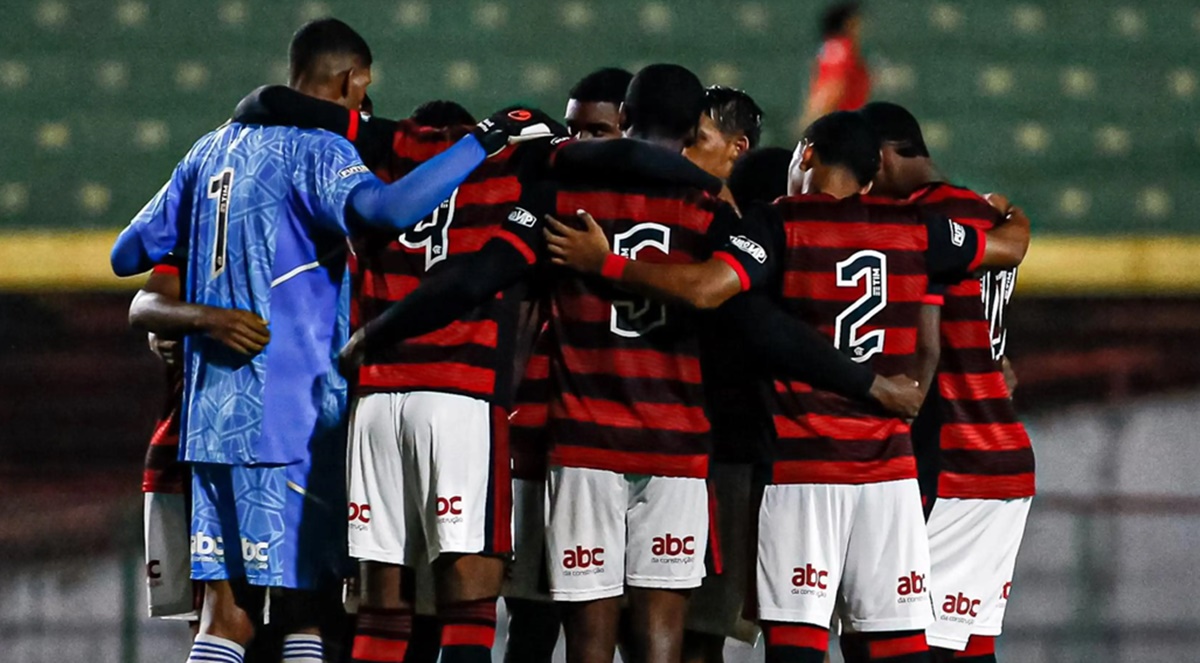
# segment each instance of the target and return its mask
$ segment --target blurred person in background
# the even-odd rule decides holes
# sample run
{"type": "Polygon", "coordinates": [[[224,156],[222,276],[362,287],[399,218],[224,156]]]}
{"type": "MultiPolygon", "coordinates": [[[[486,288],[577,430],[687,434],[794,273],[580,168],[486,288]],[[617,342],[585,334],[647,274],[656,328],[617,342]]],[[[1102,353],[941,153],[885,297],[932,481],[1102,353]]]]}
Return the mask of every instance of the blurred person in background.
{"type": "Polygon", "coordinates": [[[863,21],[862,9],[858,2],[842,2],[830,6],[822,15],[820,26],[821,47],[812,69],[809,93],[796,131],[802,131],[818,118],[836,110],[857,110],[868,101],[870,89],[870,75],[860,50],[863,21]]]}

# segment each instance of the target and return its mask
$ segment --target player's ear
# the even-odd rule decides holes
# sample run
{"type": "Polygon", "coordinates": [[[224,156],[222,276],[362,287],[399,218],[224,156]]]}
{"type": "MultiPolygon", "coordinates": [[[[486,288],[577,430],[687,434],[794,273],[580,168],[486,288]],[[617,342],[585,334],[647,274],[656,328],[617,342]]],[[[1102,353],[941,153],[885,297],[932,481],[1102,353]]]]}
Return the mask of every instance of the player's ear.
{"type": "Polygon", "coordinates": [[[812,169],[816,162],[816,155],[814,147],[811,145],[806,145],[801,154],[801,158],[799,166],[801,171],[807,171],[812,169]]]}
{"type": "Polygon", "coordinates": [[[749,138],[742,134],[734,143],[735,153],[735,159],[740,157],[750,150],[749,138]]]}
{"type": "Polygon", "coordinates": [[[625,103],[621,102],[618,113],[619,115],[619,127],[623,132],[629,128],[628,120],[625,103]]]}
{"type": "Polygon", "coordinates": [[[859,190],[860,195],[867,195],[871,190],[873,186],[874,182],[869,182],[859,190]]]}

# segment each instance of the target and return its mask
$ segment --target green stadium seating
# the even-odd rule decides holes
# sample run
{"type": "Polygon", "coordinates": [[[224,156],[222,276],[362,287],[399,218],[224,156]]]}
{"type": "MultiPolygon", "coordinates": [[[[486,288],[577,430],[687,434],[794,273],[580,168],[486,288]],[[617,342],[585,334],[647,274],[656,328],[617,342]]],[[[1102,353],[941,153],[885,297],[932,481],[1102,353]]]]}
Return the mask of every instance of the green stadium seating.
{"type": "MultiPolygon", "coordinates": [[[[601,65],[636,66],[661,59],[681,62],[711,81],[747,88],[767,112],[766,141],[790,146],[817,43],[814,24],[822,3],[785,0],[407,0],[365,3],[212,0],[167,3],[144,0],[11,0],[0,28],[0,107],[0,230],[119,228],[159,186],[196,137],[220,123],[246,90],[285,76],[287,38],[302,20],[333,11],[367,35],[378,61],[373,95],[379,113],[398,117],[428,98],[454,98],[480,115],[515,100],[533,102],[557,113],[572,82],[601,65]]],[[[865,48],[875,79],[873,97],[906,103],[925,122],[935,156],[951,178],[981,188],[1004,191],[1030,208],[1040,233],[1171,234],[1200,232],[1192,211],[1200,200],[1194,184],[1200,171],[1200,9],[1185,0],[1139,3],[1122,0],[1058,3],[1023,0],[914,0],[870,4],[865,48]]]]}

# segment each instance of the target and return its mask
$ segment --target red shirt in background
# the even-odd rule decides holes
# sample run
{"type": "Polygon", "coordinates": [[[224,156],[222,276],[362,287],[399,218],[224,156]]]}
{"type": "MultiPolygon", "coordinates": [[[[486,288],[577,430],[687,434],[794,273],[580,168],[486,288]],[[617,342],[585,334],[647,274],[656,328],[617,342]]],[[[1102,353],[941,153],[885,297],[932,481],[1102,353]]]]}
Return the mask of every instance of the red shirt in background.
{"type": "Polygon", "coordinates": [[[845,37],[835,37],[825,41],[819,52],[816,64],[816,71],[810,91],[810,96],[820,88],[836,81],[841,81],[844,85],[842,97],[835,110],[856,110],[865,105],[869,97],[870,87],[870,76],[865,63],[852,41],[845,37]]]}

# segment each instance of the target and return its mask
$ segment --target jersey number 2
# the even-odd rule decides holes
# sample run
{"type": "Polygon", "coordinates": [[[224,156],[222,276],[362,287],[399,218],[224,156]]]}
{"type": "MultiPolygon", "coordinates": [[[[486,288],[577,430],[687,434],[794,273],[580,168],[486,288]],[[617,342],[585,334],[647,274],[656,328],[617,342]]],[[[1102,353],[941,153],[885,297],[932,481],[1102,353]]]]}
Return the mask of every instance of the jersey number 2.
{"type": "Polygon", "coordinates": [[[843,287],[865,288],[865,293],[837,316],[835,324],[835,346],[850,354],[851,360],[862,363],[884,350],[885,330],[878,329],[862,334],[859,330],[887,305],[887,256],[877,251],[865,250],[855,254],[837,264],[837,286],[843,287]]]}
{"type": "Polygon", "coordinates": [[[410,249],[424,249],[425,257],[425,270],[428,271],[432,266],[445,259],[449,252],[449,229],[454,217],[458,192],[456,187],[447,200],[443,201],[430,215],[398,237],[400,244],[410,249]]]}
{"type": "Polygon", "coordinates": [[[217,200],[217,209],[213,250],[211,277],[215,277],[223,271],[227,261],[227,253],[230,194],[233,182],[234,172],[232,168],[225,168],[209,180],[208,198],[217,200]]]}
{"type": "MultiPolygon", "coordinates": [[[[610,321],[610,330],[616,335],[629,338],[637,338],[667,323],[667,306],[644,298],[613,300],[610,321]]],[[[655,223],[641,223],[622,233],[615,235],[613,239],[613,252],[617,254],[633,260],[642,249],[652,247],[666,254],[670,251],[670,227],[655,223]]]]}

